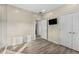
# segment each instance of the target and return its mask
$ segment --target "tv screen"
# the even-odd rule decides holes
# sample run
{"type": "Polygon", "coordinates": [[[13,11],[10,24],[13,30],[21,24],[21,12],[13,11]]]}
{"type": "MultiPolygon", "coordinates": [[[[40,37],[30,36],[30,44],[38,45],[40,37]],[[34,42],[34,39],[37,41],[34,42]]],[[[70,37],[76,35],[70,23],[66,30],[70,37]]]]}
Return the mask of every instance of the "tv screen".
{"type": "Polygon", "coordinates": [[[49,25],[53,25],[57,24],[57,18],[53,18],[55,19],[50,19],[49,21],[49,25]]]}

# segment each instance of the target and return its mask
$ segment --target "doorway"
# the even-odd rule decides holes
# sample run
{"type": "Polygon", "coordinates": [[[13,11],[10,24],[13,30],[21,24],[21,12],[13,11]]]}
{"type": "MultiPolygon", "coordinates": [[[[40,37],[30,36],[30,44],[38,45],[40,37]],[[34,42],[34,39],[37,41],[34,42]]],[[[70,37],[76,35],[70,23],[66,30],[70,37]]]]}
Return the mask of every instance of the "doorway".
{"type": "Polygon", "coordinates": [[[36,20],[36,27],[35,31],[36,37],[39,37],[47,40],[48,38],[48,21],[46,20],[36,20]]]}

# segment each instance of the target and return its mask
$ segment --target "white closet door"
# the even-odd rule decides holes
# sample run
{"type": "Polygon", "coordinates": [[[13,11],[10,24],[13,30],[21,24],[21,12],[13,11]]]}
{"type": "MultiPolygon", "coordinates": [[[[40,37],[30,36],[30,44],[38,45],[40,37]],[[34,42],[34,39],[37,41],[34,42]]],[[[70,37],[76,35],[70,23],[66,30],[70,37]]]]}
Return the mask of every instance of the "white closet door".
{"type": "Polygon", "coordinates": [[[46,39],[47,41],[47,28],[48,30],[47,25],[48,25],[47,20],[42,20],[38,21],[38,33],[41,37],[42,38],[46,39]]]}
{"type": "Polygon", "coordinates": [[[42,29],[42,33],[41,37],[47,40],[47,20],[43,20],[41,21],[42,27],[41,25],[42,29]]]}
{"type": "Polygon", "coordinates": [[[72,15],[63,15],[65,16],[61,16],[59,21],[60,31],[61,35],[60,33],[60,44],[70,48],[72,48],[72,32],[71,34],[72,30],[72,15]]]}
{"type": "Polygon", "coordinates": [[[77,50],[78,52],[79,50],[79,13],[75,13],[77,14],[74,14],[73,19],[73,49],[77,50]]]}
{"type": "Polygon", "coordinates": [[[38,35],[42,36],[41,35],[42,31],[42,27],[41,20],[39,20],[38,23],[38,30],[37,28],[38,32],[38,35]]]}

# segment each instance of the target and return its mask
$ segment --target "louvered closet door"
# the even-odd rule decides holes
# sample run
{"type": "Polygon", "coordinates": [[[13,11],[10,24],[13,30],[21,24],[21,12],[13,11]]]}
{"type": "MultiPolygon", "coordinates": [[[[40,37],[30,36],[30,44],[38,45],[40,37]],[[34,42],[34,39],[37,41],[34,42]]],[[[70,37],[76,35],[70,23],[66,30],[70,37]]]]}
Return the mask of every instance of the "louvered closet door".
{"type": "Polygon", "coordinates": [[[79,13],[75,13],[73,17],[73,49],[77,50],[78,52],[79,50],[79,13]]]}
{"type": "Polygon", "coordinates": [[[61,16],[59,21],[60,33],[60,44],[70,48],[72,48],[72,15],[63,15],[65,16],[61,16]]]}

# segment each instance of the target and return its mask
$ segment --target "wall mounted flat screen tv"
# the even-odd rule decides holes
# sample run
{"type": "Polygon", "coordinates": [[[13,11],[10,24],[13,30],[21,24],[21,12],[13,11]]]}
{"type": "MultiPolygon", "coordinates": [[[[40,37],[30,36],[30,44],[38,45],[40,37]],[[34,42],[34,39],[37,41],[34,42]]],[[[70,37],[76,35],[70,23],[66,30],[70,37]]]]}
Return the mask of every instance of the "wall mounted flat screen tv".
{"type": "Polygon", "coordinates": [[[57,24],[57,18],[53,18],[55,19],[50,19],[49,21],[49,25],[53,25],[57,24]]]}

